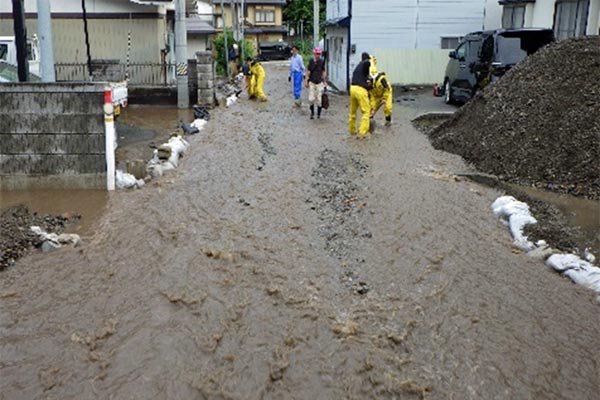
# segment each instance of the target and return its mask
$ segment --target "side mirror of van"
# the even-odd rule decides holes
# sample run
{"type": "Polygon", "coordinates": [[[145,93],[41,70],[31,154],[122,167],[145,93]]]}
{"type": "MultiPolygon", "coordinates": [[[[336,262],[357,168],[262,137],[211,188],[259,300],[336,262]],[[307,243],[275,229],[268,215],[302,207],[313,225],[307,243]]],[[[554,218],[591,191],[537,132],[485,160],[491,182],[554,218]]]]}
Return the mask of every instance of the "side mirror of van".
{"type": "Polygon", "coordinates": [[[456,53],[456,51],[450,51],[448,55],[450,57],[448,58],[455,59],[457,58],[456,53]]]}

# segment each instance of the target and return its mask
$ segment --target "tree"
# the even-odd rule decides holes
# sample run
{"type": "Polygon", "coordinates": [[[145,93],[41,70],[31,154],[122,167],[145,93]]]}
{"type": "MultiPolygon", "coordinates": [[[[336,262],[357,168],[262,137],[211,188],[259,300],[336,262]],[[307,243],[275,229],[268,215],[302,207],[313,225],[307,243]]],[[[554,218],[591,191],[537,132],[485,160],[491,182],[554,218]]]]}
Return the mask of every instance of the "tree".
{"type": "MultiPolygon", "coordinates": [[[[284,7],[283,12],[284,21],[288,23],[291,27],[296,28],[300,26],[300,21],[304,21],[304,34],[312,34],[313,30],[313,0],[289,0],[286,6],[284,7]]],[[[323,25],[326,16],[325,11],[325,3],[320,0],[320,17],[321,25],[323,25]]]]}

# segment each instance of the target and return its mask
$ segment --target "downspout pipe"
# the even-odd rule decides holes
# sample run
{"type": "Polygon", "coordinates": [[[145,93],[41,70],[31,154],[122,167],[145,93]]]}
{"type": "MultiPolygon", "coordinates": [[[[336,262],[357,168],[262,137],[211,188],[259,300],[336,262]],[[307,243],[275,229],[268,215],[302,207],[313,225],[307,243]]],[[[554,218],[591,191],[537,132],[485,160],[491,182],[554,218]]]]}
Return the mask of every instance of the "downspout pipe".
{"type": "Polygon", "coordinates": [[[348,15],[349,19],[348,28],[347,52],[346,63],[346,89],[349,94],[350,91],[350,59],[352,46],[351,42],[352,34],[351,36],[352,24],[352,0],[349,0],[348,7],[348,15]]]}

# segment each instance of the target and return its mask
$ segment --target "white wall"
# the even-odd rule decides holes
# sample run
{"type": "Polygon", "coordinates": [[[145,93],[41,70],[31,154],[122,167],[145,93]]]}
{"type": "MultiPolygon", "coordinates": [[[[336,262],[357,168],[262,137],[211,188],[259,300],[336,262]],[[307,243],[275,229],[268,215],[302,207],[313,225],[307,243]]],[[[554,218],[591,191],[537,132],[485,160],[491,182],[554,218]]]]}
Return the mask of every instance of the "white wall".
{"type": "MultiPolygon", "coordinates": [[[[442,0],[353,0],[351,42],[356,45],[356,53],[351,56],[350,71],[360,62],[360,54],[365,51],[378,56],[375,51],[406,49],[440,49],[442,36],[463,36],[470,32],[483,30],[486,0],[464,0],[459,4],[442,0]]],[[[425,68],[422,64],[405,65],[405,67],[414,69],[407,76],[417,76],[418,70],[425,68]]],[[[441,78],[435,78],[435,82],[441,78]]]]}
{"type": "Polygon", "coordinates": [[[187,59],[196,59],[196,52],[201,51],[206,51],[207,46],[208,42],[208,35],[196,35],[192,36],[188,35],[187,40],[187,59]]]}
{"type": "MultiPolygon", "coordinates": [[[[164,13],[164,6],[148,6],[135,4],[127,0],[88,0],[86,3],[86,12],[92,13],[107,12],[159,12],[164,13]]],[[[77,0],[50,0],[51,12],[56,13],[82,13],[81,1],[77,0]]],[[[12,13],[12,2],[9,0],[0,0],[0,13],[12,13]]],[[[37,12],[37,0],[25,0],[25,11],[28,13],[37,12]]]]}
{"type": "Polygon", "coordinates": [[[395,84],[408,85],[432,85],[443,81],[445,70],[449,60],[448,55],[449,51],[442,49],[391,49],[374,49],[374,53],[377,57],[378,70],[385,71],[390,80],[395,84]]]}
{"type": "Polygon", "coordinates": [[[590,7],[588,20],[587,33],[589,35],[600,35],[600,0],[590,0],[590,7]]]}
{"type": "Polygon", "coordinates": [[[498,2],[498,0],[486,0],[485,5],[484,30],[492,30],[501,28],[502,22],[502,16],[503,8],[498,2]]]}
{"type": "MultiPolygon", "coordinates": [[[[553,29],[554,22],[555,4],[556,0],[536,0],[535,4],[528,4],[526,9],[525,20],[525,26],[529,27],[546,28],[553,29]]],[[[585,32],[589,35],[598,35],[599,22],[600,18],[600,0],[590,0],[590,6],[588,16],[587,31],[585,32]]]]}
{"type": "Polygon", "coordinates": [[[327,27],[327,40],[329,41],[328,54],[328,79],[337,89],[344,91],[346,90],[346,76],[347,72],[346,61],[348,39],[347,34],[347,28],[333,27],[327,27]]]}
{"type": "Polygon", "coordinates": [[[536,4],[532,4],[526,9],[526,13],[525,17],[526,21],[530,23],[525,25],[527,27],[548,28],[552,29],[554,21],[555,0],[536,0],[536,4]],[[529,20],[529,16],[527,15],[531,10],[532,12],[531,20],[529,20]]]}
{"type": "Polygon", "coordinates": [[[336,18],[348,16],[348,0],[327,0],[326,5],[326,19],[328,20],[336,18]]]}

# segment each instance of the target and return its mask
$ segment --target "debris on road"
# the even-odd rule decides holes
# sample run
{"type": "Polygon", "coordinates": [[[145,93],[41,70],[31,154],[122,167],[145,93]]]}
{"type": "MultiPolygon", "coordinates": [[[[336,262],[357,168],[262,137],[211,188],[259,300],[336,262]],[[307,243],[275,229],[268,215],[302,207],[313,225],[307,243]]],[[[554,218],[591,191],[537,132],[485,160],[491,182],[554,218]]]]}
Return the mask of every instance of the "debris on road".
{"type": "MultiPolygon", "coordinates": [[[[35,232],[42,232],[47,235],[52,235],[52,242],[60,245],[61,240],[71,240],[61,234],[66,226],[80,219],[79,216],[70,217],[47,215],[39,215],[36,213],[31,213],[25,206],[19,206],[6,209],[0,215],[0,270],[13,265],[17,260],[25,255],[30,248],[35,247],[40,249],[47,240],[35,232]],[[36,227],[35,231],[29,228],[36,227]]],[[[78,235],[73,235],[73,244],[79,244],[80,239],[78,235]],[[74,239],[79,238],[78,242],[74,239]]],[[[46,245],[47,248],[52,245],[46,245]]]]}
{"type": "Polygon", "coordinates": [[[509,71],[504,77],[477,95],[451,118],[429,133],[434,147],[458,154],[476,166],[479,170],[497,175],[502,180],[600,200],[600,121],[598,117],[600,104],[600,37],[587,37],[556,42],[540,50],[509,71]]]}

